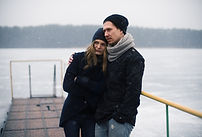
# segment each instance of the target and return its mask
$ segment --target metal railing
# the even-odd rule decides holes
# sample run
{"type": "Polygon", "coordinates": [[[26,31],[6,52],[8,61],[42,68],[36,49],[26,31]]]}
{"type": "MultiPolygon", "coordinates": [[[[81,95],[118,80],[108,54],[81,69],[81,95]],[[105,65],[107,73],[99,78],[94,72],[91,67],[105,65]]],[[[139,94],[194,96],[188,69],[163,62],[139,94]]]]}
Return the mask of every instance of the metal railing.
{"type": "MultiPolygon", "coordinates": [[[[13,66],[12,68],[13,63],[22,63],[37,62],[58,62],[60,63],[61,75],[60,74],[61,83],[62,85],[63,79],[63,68],[64,70],[63,66],[64,64],[63,60],[59,59],[38,59],[36,60],[11,60],[10,63],[10,81],[11,91],[11,95],[12,99],[14,98],[13,93],[13,71],[12,73],[13,66]]],[[[53,95],[55,98],[56,94],[56,86],[55,88],[56,84],[55,82],[56,78],[56,66],[54,65],[53,83],[53,95]]],[[[30,98],[32,97],[31,84],[31,67],[29,64],[29,86],[30,94],[30,98]]],[[[62,95],[63,97],[63,93],[62,91],[62,95]]]]}
{"type": "MultiPolygon", "coordinates": [[[[157,96],[155,96],[147,92],[143,91],[140,93],[144,96],[159,102],[165,104],[166,106],[166,127],[167,137],[169,137],[169,116],[168,107],[170,106],[182,111],[183,111],[197,117],[202,118],[202,112],[195,110],[192,109],[188,107],[183,106],[173,102],[167,100],[159,97],[157,96]]],[[[60,62],[61,68],[60,66],[61,70],[61,85],[63,81],[63,72],[64,66],[63,68],[64,63],[63,60],[57,59],[42,59],[40,60],[11,60],[10,63],[10,79],[11,91],[11,95],[13,99],[13,88],[12,71],[12,64],[18,62],[48,62],[53,61],[60,62]]],[[[54,76],[56,72],[55,71],[55,65],[54,68],[54,76]]],[[[55,92],[54,90],[56,89],[53,89],[54,93],[55,92]]],[[[54,79],[55,81],[55,76],[54,79]]],[[[30,70],[30,67],[29,68],[30,70]]],[[[63,97],[63,94],[62,95],[63,97]]]]}
{"type": "Polygon", "coordinates": [[[202,118],[202,112],[195,110],[192,109],[188,107],[183,106],[178,104],[164,99],[157,96],[155,96],[144,91],[141,92],[142,95],[154,100],[155,100],[162,103],[166,105],[166,129],[167,137],[169,137],[169,117],[168,106],[169,106],[173,107],[177,109],[185,112],[198,117],[201,118],[202,118]]]}

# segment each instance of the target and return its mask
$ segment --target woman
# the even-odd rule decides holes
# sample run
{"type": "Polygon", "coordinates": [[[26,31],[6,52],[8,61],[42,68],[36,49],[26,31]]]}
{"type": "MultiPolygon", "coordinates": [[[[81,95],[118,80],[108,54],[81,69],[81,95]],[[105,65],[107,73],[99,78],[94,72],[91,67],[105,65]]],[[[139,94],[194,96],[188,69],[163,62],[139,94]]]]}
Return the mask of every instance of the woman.
{"type": "Polygon", "coordinates": [[[73,60],[67,69],[64,79],[63,86],[64,91],[69,92],[64,104],[61,115],[60,122],[60,127],[63,127],[66,137],[79,137],[79,132],[81,128],[81,133],[82,137],[95,137],[95,123],[94,116],[97,104],[104,91],[106,90],[105,83],[105,76],[107,65],[107,57],[106,48],[107,42],[104,36],[103,28],[99,28],[95,33],[92,39],[92,44],[88,47],[86,52],[76,53],[73,56],[73,60]]]}

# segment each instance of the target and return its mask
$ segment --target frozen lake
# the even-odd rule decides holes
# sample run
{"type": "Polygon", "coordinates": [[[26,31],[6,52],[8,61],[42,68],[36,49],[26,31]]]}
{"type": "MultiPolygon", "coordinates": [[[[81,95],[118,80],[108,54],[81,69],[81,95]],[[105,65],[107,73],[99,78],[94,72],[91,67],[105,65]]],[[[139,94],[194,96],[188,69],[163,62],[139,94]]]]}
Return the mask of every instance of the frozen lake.
{"type": "MultiPolygon", "coordinates": [[[[143,90],[152,94],[166,99],[202,112],[202,92],[201,88],[202,84],[202,49],[170,49],[143,48],[138,49],[145,59],[145,71],[143,79],[143,90]]],[[[77,49],[0,49],[0,93],[1,91],[0,100],[0,126],[4,121],[11,102],[11,93],[9,73],[9,60],[47,59],[60,59],[67,61],[69,57],[72,53],[85,50],[81,48],[77,49]]],[[[14,97],[29,97],[28,65],[31,64],[32,76],[32,91],[35,96],[40,94],[47,95],[52,94],[53,88],[53,64],[56,64],[57,72],[56,83],[57,95],[61,95],[62,89],[61,90],[60,64],[56,61],[51,63],[13,63],[13,85],[14,97]]],[[[130,137],[157,137],[166,136],[166,132],[165,105],[158,103],[141,95],[141,104],[138,109],[139,113],[137,117],[136,125],[130,137]]],[[[177,137],[202,137],[202,119],[196,117],[180,111],[173,108],[169,107],[170,131],[170,136],[177,137]]]]}

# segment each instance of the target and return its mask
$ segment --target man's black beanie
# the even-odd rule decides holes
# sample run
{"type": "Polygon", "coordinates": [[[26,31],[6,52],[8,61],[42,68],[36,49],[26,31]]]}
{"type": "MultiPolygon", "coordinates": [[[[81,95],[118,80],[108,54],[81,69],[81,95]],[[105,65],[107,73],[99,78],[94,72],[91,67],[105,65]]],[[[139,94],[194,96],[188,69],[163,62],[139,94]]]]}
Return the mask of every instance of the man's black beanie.
{"type": "Polygon", "coordinates": [[[92,39],[92,42],[97,39],[102,40],[107,43],[107,40],[105,38],[103,28],[99,28],[95,33],[92,39]]]}
{"type": "Polygon", "coordinates": [[[126,35],[127,27],[129,23],[127,18],[121,15],[117,14],[114,14],[109,16],[103,21],[103,25],[106,21],[109,21],[113,23],[116,27],[123,31],[124,35],[125,33],[126,35]]]}

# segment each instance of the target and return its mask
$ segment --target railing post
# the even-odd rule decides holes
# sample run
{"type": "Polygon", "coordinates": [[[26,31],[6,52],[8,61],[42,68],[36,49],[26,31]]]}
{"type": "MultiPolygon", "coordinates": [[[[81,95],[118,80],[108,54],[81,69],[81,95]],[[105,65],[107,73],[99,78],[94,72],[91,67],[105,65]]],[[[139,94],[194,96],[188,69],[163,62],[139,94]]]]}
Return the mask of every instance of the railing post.
{"type": "Polygon", "coordinates": [[[167,137],[169,137],[169,115],[168,112],[169,114],[168,109],[168,105],[166,103],[166,123],[167,133],[167,137]]]}
{"type": "Polygon", "coordinates": [[[12,61],[10,61],[10,83],[11,89],[11,93],[12,101],[14,97],[13,92],[13,80],[12,76],[13,78],[12,73],[12,61]]]}
{"type": "Polygon", "coordinates": [[[54,72],[53,76],[54,74],[53,79],[53,97],[56,97],[56,65],[54,63],[54,72]]]}
{"type": "MultiPolygon", "coordinates": [[[[61,87],[63,87],[63,70],[65,70],[64,66],[64,62],[61,60],[60,60],[61,74],[61,87]]],[[[64,97],[64,95],[63,88],[61,89],[62,97],[64,97]]]]}
{"type": "Polygon", "coordinates": [[[29,86],[30,94],[30,98],[32,98],[32,94],[31,85],[31,66],[29,64],[29,86]]]}

